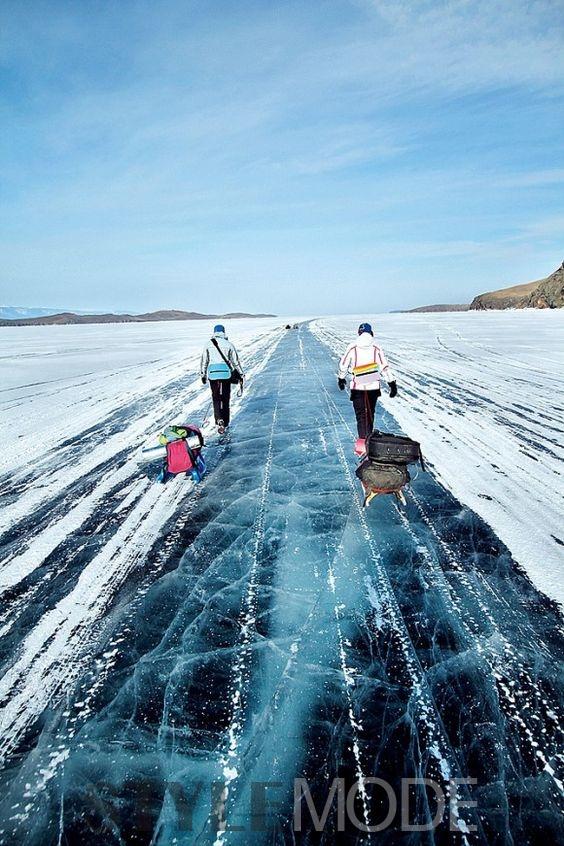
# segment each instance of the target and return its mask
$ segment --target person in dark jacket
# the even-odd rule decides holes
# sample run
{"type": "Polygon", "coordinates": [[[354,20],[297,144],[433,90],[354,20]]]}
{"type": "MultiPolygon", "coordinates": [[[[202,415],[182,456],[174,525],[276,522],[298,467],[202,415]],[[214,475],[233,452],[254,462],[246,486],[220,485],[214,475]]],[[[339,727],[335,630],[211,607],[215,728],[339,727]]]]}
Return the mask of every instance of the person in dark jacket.
{"type": "Polygon", "coordinates": [[[217,324],[214,328],[213,337],[206,345],[201,356],[200,368],[202,383],[206,384],[209,379],[213,402],[215,422],[220,434],[224,433],[230,422],[230,410],[231,378],[233,371],[237,370],[241,377],[241,383],[243,378],[243,372],[236,348],[228,339],[225,332],[225,327],[221,324],[217,324]]]}

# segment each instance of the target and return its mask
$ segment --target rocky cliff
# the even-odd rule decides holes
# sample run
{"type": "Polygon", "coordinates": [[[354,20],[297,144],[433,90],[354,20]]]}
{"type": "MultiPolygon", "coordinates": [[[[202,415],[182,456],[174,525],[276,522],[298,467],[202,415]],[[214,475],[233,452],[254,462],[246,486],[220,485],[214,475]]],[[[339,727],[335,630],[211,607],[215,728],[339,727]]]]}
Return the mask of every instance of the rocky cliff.
{"type": "Polygon", "coordinates": [[[481,294],[475,297],[469,307],[473,310],[483,310],[517,308],[559,308],[564,306],[564,261],[561,266],[548,277],[528,283],[481,294]]]}

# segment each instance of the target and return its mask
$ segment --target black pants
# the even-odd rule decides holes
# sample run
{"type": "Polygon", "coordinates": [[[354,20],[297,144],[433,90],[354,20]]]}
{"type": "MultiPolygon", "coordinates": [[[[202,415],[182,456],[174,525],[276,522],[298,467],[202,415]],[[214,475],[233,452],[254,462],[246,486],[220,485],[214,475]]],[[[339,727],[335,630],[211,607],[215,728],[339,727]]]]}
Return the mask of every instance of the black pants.
{"type": "Polygon", "coordinates": [[[377,400],[381,393],[380,389],[372,390],[362,390],[352,389],[350,396],[354,409],[356,417],[358,434],[359,438],[366,438],[373,430],[377,400]]]}
{"type": "Polygon", "coordinates": [[[230,405],[231,383],[229,379],[221,380],[210,380],[210,386],[212,394],[215,420],[216,424],[221,420],[226,427],[229,423],[230,419],[230,405]]]}

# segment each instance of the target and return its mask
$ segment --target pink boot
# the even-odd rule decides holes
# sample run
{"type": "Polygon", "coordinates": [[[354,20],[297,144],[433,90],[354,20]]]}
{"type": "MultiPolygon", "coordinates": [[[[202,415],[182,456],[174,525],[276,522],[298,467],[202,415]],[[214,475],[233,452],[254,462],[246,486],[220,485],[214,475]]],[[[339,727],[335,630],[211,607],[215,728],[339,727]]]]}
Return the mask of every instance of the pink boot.
{"type": "Polygon", "coordinates": [[[357,438],[355,442],[354,449],[355,454],[360,457],[364,455],[366,451],[365,439],[361,438],[357,438]]]}

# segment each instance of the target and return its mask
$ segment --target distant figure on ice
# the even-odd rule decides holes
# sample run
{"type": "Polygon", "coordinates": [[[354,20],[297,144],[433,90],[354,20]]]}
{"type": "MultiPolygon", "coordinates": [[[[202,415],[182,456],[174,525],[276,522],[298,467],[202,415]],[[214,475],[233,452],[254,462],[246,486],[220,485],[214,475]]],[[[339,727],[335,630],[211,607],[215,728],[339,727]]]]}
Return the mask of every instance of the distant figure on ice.
{"type": "Polygon", "coordinates": [[[213,331],[213,336],[204,349],[201,358],[201,378],[204,386],[209,379],[212,396],[215,420],[219,434],[223,434],[230,423],[230,397],[232,384],[239,384],[241,391],[243,383],[243,373],[236,348],[228,339],[225,333],[225,327],[221,324],[217,324],[213,331]]]}
{"type": "Polygon", "coordinates": [[[358,338],[349,345],[339,363],[338,386],[340,390],[345,390],[347,373],[351,373],[350,396],[355,412],[359,439],[366,439],[373,432],[376,403],[380,394],[380,380],[382,376],[389,385],[390,397],[395,397],[397,393],[396,381],[382,349],[374,340],[372,326],[368,323],[362,323],[358,329],[358,338]]]}

